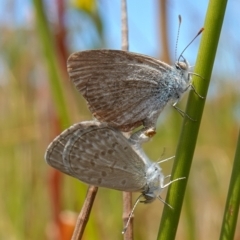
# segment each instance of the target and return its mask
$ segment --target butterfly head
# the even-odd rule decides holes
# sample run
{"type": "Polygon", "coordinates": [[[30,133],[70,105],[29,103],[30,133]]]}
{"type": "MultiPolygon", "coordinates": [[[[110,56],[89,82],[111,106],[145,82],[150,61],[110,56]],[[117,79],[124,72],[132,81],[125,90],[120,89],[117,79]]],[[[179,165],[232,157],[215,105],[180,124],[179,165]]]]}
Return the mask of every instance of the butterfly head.
{"type": "Polygon", "coordinates": [[[186,83],[189,83],[191,79],[191,77],[189,73],[190,69],[190,65],[186,59],[184,58],[183,57],[183,61],[177,61],[175,64],[176,71],[180,72],[178,73],[182,75],[184,80],[185,80],[186,83]]]}
{"type": "Polygon", "coordinates": [[[150,203],[156,199],[157,198],[158,198],[164,187],[164,176],[159,165],[156,163],[152,163],[148,168],[146,172],[147,187],[145,191],[144,190],[143,195],[145,199],[143,202],[146,203],[150,203]]]}

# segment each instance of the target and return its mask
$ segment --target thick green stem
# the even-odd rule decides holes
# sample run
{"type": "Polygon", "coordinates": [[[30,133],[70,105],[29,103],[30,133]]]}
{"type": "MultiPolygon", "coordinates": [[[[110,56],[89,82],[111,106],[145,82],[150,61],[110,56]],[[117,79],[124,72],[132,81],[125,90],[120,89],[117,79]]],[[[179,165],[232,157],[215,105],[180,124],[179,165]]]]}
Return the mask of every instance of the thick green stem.
{"type": "MultiPolygon", "coordinates": [[[[185,192],[186,187],[191,165],[196,143],[205,101],[198,96],[192,90],[189,95],[186,112],[187,115],[196,120],[195,122],[186,117],[185,116],[177,148],[176,157],[173,168],[172,179],[175,179],[179,177],[186,177],[186,179],[172,184],[169,189],[166,200],[173,208],[173,210],[167,206],[164,207],[158,235],[158,239],[171,240],[175,238],[185,192]]],[[[195,72],[204,78],[204,79],[194,76],[193,80],[196,91],[202,96],[206,97],[210,80],[215,57],[225,12],[227,0],[220,1],[216,0],[210,0],[204,26],[205,29],[202,37],[196,64],[195,72]]]]}

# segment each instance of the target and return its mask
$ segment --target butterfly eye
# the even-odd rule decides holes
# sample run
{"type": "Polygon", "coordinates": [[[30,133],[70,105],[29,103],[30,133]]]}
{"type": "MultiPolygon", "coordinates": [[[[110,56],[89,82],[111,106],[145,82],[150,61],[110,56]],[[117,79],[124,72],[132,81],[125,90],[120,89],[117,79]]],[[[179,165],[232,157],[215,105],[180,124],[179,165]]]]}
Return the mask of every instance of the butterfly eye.
{"type": "Polygon", "coordinates": [[[188,68],[186,63],[184,62],[179,62],[177,63],[178,67],[177,69],[186,70],[188,69],[186,68],[188,68]]]}
{"type": "Polygon", "coordinates": [[[180,70],[181,69],[178,62],[177,64],[176,62],[175,66],[177,70],[180,70]]]}

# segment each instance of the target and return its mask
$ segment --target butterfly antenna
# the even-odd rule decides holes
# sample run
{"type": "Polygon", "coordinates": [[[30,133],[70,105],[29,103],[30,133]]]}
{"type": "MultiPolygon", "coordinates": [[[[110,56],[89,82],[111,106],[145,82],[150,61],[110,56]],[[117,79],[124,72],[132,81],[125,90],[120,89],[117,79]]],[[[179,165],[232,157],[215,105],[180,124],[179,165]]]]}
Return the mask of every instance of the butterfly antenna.
{"type": "Polygon", "coordinates": [[[126,231],[130,222],[131,218],[136,207],[140,200],[140,199],[143,195],[142,194],[137,198],[136,202],[135,202],[133,207],[130,213],[126,224],[123,230],[122,229],[122,234],[125,234],[126,231]]]}
{"type": "Polygon", "coordinates": [[[179,24],[178,29],[176,42],[175,53],[175,61],[177,58],[177,50],[179,37],[181,24],[182,18],[181,20],[181,15],[178,16],[179,20],[179,24]]]}
{"type": "Polygon", "coordinates": [[[183,54],[187,48],[191,45],[194,40],[203,32],[204,28],[201,28],[194,38],[190,41],[190,42],[183,50],[179,56],[178,61],[177,61],[178,63],[181,57],[184,58],[183,55],[183,54]]]}

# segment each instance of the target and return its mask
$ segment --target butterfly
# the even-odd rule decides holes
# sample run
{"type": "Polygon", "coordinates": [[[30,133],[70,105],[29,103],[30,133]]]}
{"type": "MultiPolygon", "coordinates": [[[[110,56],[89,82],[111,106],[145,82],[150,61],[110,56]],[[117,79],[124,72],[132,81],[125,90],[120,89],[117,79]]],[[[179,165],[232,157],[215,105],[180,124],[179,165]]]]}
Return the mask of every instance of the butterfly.
{"type": "MultiPolygon", "coordinates": [[[[160,196],[161,191],[174,182],[184,178],[175,179],[164,185],[164,176],[158,162],[153,162],[148,159],[146,155],[142,153],[140,146],[145,139],[140,136],[134,142],[132,138],[127,139],[119,130],[106,123],[102,123],[95,121],[88,121],[75,124],[63,132],[52,141],[46,150],[45,157],[46,162],[51,166],[64,173],[76,178],[85,183],[95,186],[130,192],[142,192],[135,205],[140,201],[140,197],[145,199],[140,202],[150,203],[157,198],[165,203],[160,196]]],[[[134,207],[131,213],[133,213],[134,207]]],[[[124,233],[127,227],[126,225],[124,233]]]]}
{"type": "Polygon", "coordinates": [[[173,67],[163,62],[148,56],[130,52],[118,50],[88,50],[74,53],[70,56],[67,62],[67,67],[70,78],[78,90],[86,100],[89,108],[95,118],[102,122],[106,122],[124,132],[130,131],[142,125],[146,131],[149,130],[155,131],[157,118],[161,112],[168,103],[173,103],[173,105],[181,114],[185,114],[175,106],[185,91],[191,88],[196,92],[191,83],[191,75],[197,74],[190,72],[190,66],[186,59],[182,57],[183,61],[178,60],[173,67]]]}

